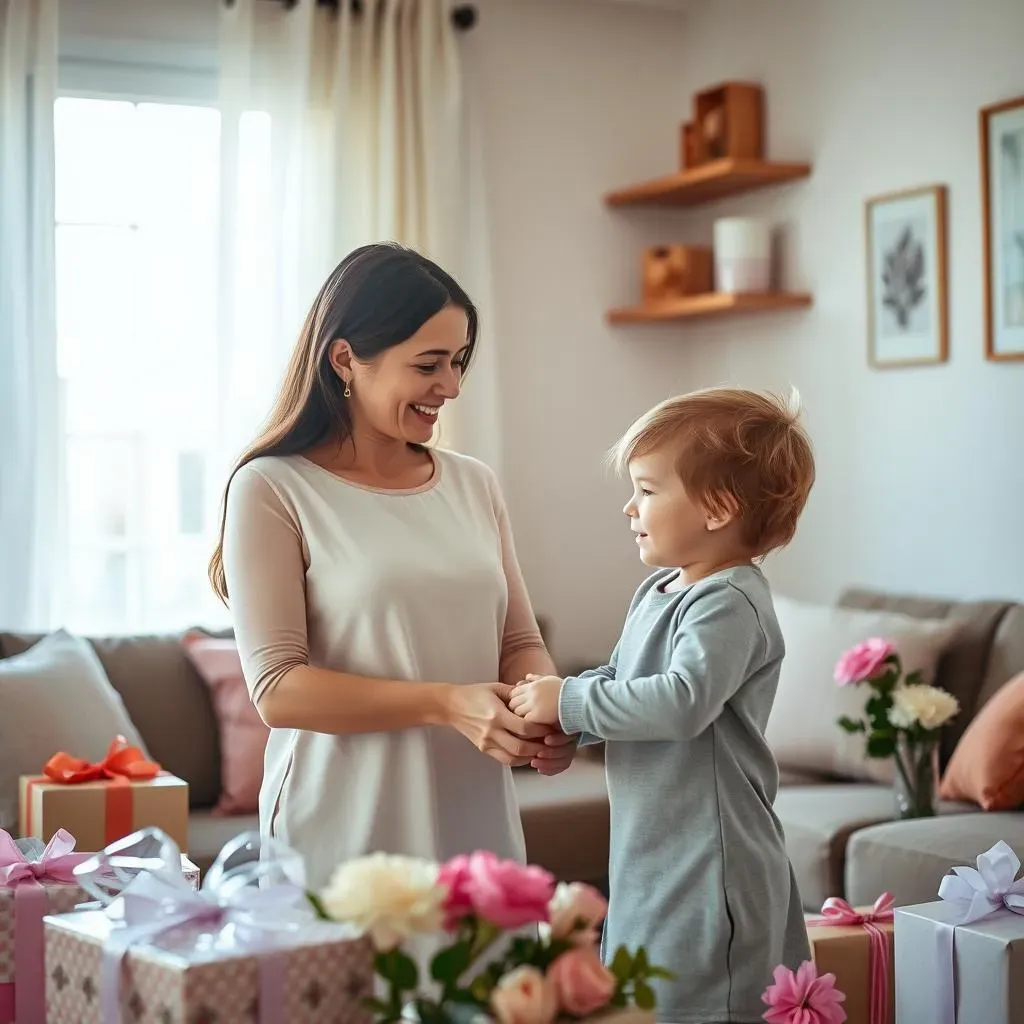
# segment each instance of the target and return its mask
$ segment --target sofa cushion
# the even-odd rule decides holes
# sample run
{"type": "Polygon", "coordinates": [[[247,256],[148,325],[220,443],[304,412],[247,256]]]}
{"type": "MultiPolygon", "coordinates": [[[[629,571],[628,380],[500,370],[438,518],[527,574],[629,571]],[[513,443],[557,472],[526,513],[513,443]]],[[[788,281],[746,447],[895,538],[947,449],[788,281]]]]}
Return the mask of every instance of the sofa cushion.
{"type": "MultiPolygon", "coordinates": [[[[163,768],[188,782],[190,787],[190,803],[193,808],[211,807],[217,802],[220,791],[220,757],[217,725],[208,689],[186,656],[177,635],[89,639],[115,691],[119,692],[130,717],[150,754],[163,768]]],[[[26,650],[40,640],[39,635],[0,634],[0,657],[9,657],[26,650]]]]}
{"type": "Polygon", "coordinates": [[[1024,672],[1024,604],[1015,604],[1008,608],[1005,614],[1000,619],[994,633],[984,679],[977,697],[976,710],[980,710],[1007,681],[1024,672]]]}
{"type": "Polygon", "coordinates": [[[224,845],[241,833],[247,831],[259,831],[259,819],[258,814],[226,816],[211,810],[192,811],[189,820],[189,859],[196,864],[204,875],[224,845]]]}
{"type": "Polygon", "coordinates": [[[775,701],[765,735],[781,767],[824,774],[837,778],[888,783],[892,780],[892,761],[867,758],[864,735],[846,733],[835,723],[841,715],[861,718],[870,690],[863,686],[837,686],[832,677],[836,662],[846,650],[871,637],[880,636],[891,640],[898,648],[905,672],[920,670],[926,683],[932,681],[941,654],[958,626],[949,622],[921,620],[891,612],[875,612],[806,603],[780,596],[774,604],[786,647],[775,701]]]}
{"type": "Polygon", "coordinates": [[[883,890],[892,892],[898,905],[911,905],[935,900],[942,877],[955,865],[975,866],[977,856],[1002,839],[1017,851],[1024,851],[1024,814],[1010,812],[996,813],[970,812],[962,805],[944,805],[943,810],[951,811],[936,818],[884,823],[858,831],[849,841],[846,860],[846,897],[852,904],[872,903],[883,890]]]}
{"type": "Polygon", "coordinates": [[[847,841],[856,830],[891,818],[893,811],[893,795],[889,786],[836,783],[829,785],[791,786],[780,789],[774,807],[784,829],[787,850],[799,884],[802,902],[805,910],[817,912],[828,897],[842,895],[847,841]]]}
{"type": "Polygon", "coordinates": [[[251,700],[245,681],[236,640],[209,636],[195,629],[183,636],[182,645],[188,657],[209,687],[218,721],[221,758],[221,791],[215,810],[226,815],[253,814],[258,812],[258,800],[264,772],[264,759],[269,730],[251,700]]]}
{"type": "Polygon", "coordinates": [[[89,643],[60,629],[15,656],[0,660],[0,828],[18,834],[19,776],[39,774],[48,760],[59,751],[91,761],[100,761],[117,735],[123,735],[131,746],[145,746],[118,692],[113,687],[89,643]]]}
{"type": "Polygon", "coordinates": [[[968,801],[978,805],[985,811],[1014,810],[1024,805],[1024,672],[1007,683],[979,710],[958,744],[942,777],[941,792],[944,798],[968,801]]]}
{"type": "Polygon", "coordinates": [[[953,694],[964,710],[943,728],[940,752],[942,763],[947,763],[980,702],[981,691],[987,688],[990,696],[992,686],[987,681],[999,651],[997,636],[1005,633],[1004,622],[1015,610],[1017,614],[1016,646],[1013,652],[1011,643],[1006,650],[1016,658],[1016,664],[1001,674],[996,670],[999,685],[1024,668],[1024,608],[1005,601],[981,601],[961,602],[887,593],[863,588],[853,588],[843,593],[838,602],[840,607],[897,612],[916,618],[952,621],[960,627],[944,651],[936,671],[935,684],[953,694]]]}

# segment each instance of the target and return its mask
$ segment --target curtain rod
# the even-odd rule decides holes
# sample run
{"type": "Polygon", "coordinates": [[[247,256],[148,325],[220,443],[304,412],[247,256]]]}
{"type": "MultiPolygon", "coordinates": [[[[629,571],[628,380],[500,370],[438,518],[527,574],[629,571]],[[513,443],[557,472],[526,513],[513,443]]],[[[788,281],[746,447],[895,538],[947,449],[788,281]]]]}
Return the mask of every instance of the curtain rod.
{"type": "MultiPolygon", "coordinates": [[[[462,32],[473,28],[477,20],[477,8],[471,4],[456,4],[451,11],[451,20],[454,27],[462,32]]],[[[363,0],[348,0],[354,14],[358,15],[362,14],[364,5],[363,0]]],[[[329,7],[337,10],[340,0],[316,0],[317,6],[329,7]]],[[[287,8],[291,8],[297,5],[298,0],[275,0],[287,8]]],[[[224,0],[226,6],[233,6],[234,0],[224,0]]]]}

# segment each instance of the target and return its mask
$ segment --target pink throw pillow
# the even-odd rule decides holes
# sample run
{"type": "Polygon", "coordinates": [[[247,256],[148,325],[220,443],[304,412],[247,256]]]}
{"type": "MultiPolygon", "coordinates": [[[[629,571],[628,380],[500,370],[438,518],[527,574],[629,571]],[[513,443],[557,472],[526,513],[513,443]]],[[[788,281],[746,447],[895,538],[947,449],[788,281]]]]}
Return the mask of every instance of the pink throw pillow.
{"type": "Polygon", "coordinates": [[[224,815],[257,813],[259,793],[263,778],[265,749],[269,730],[251,701],[244,678],[235,640],[214,638],[200,632],[191,631],[183,636],[182,641],[186,654],[211,690],[213,705],[219,728],[221,756],[221,795],[213,813],[224,815]]]}

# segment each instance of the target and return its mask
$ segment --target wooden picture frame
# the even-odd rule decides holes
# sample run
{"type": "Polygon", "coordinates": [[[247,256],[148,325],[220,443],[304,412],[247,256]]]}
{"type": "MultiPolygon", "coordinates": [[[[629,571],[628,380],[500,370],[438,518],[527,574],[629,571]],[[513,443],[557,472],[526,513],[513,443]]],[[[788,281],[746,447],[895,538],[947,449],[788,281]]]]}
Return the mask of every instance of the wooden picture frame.
{"type": "Polygon", "coordinates": [[[979,113],[979,129],[983,231],[985,357],[994,361],[1024,360],[1024,96],[983,107],[979,113]]]}
{"type": "Polygon", "coordinates": [[[865,201],[865,225],[867,285],[868,361],[877,369],[938,364],[948,361],[947,188],[943,185],[931,185],[874,196],[865,201]]]}

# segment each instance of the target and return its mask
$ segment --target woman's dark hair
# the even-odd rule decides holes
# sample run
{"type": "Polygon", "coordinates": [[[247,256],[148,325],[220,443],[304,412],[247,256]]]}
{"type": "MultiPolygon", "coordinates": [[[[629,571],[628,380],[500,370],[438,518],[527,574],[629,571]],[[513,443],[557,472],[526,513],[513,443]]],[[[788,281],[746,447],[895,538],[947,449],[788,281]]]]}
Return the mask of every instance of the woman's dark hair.
{"type": "MultiPolygon", "coordinates": [[[[467,343],[463,369],[468,369],[476,346],[479,316],[467,293],[451,276],[424,255],[396,243],[374,243],[354,250],[335,268],[321,288],[307,316],[289,362],[283,385],[261,432],[237,460],[227,484],[241,467],[260,456],[301,454],[326,441],[344,442],[351,434],[352,420],[344,385],[330,363],[330,347],[336,339],[347,341],[356,360],[367,363],[388,349],[409,339],[431,318],[451,303],[465,311],[468,320],[467,343]]],[[[223,562],[223,547],[227,494],[226,486],[222,505],[219,540],[209,565],[209,576],[214,590],[225,603],[228,597],[223,562]]]]}

